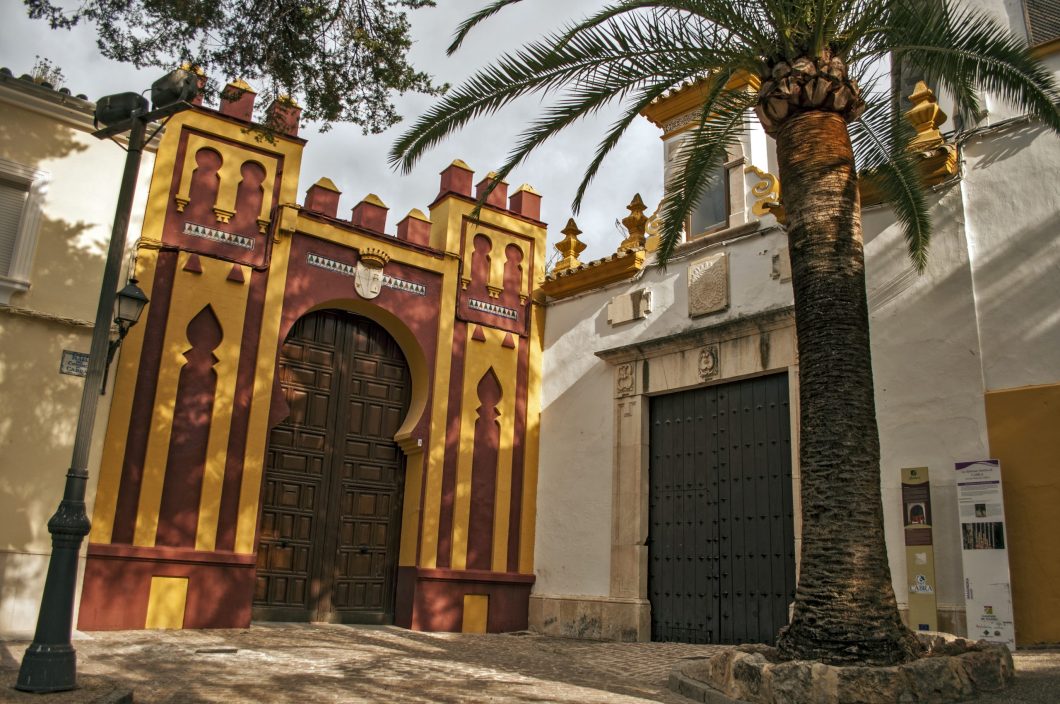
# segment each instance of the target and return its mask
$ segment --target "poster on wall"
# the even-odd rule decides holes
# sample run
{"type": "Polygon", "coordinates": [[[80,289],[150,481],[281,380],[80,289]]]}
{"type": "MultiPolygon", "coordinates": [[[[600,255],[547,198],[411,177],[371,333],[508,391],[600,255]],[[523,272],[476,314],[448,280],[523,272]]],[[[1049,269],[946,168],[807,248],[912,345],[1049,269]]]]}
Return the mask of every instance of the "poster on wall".
{"type": "Polygon", "coordinates": [[[935,570],[933,549],[931,500],[928,467],[917,467],[901,469],[904,532],[906,549],[907,592],[910,629],[922,631],[938,631],[935,570]]]}
{"type": "Polygon", "coordinates": [[[969,638],[1006,644],[1011,648],[1015,648],[1011,590],[1000,464],[998,459],[956,463],[956,484],[964,576],[967,628],[969,638]]]}

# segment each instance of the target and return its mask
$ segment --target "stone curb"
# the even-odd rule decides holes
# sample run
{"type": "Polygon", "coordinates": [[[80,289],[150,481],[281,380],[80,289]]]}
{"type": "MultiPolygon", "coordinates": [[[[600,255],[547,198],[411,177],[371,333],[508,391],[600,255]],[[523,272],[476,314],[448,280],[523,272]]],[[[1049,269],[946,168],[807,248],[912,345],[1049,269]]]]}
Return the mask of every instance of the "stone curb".
{"type": "Polygon", "coordinates": [[[851,701],[891,704],[895,702],[927,702],[943,704],[961,701],[979,694],[1004,690],[1014,679],[1012,655],[1006,647],[981,641],[973,643],[961,638],[920,635],[926,649],[924,657],[891,667],[835,666],[813,661],[780,661],[774,648],[763,645],[742,645],[706,658],[689,659],[674,665],[668,681],[668,688],[686,697],[707,704],[745,704],[749,702],[770,703],[814,701],[840,703],[851,701]]]}
{"type": "Polygon", "coordinates": [[[681,671],[683,663],[675,666],[668,679],[668,688],[673,691],[691,700],[705,704],[747,704],[739,700],[732,699],[701,681],[687,676],[681,671]]]}

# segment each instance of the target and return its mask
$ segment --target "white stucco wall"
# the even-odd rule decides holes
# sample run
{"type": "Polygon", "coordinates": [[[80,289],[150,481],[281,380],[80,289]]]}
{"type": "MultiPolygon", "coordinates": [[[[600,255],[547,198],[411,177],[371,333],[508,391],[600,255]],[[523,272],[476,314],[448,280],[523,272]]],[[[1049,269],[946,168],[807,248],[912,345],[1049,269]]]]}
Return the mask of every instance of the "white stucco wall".
{"type": "Polygon", "coordinates": [[[961,186],[952,185],[938,195],[930,210],[934,227],[927,270],[919,276],[912,267],[900,228],[894,224],[891,209],[878,207],[864,213],[866,261],[876,405],[881,444],[881,483],[888,551],[895,593],[900,606],[908,603],[900,472],[905,467],[929,467],[931,480],[937,599],[940,609],[963,608],[962,566],[955,498],[954,462],[982,458],[988,455],[978,336],[964,228],[961,186]]]}
{"type": "Polygon", "coordinates": [[[1025,124],[969,141],[965,149],[965,185],[968,195],[965,215],[971,248],[972,269],[983,352],[983,374],[987,391],[1060,382],[1060,186],[1060,138],[1036,124],[1025,124]]]}
{"type": "Polygon", "coordinates": [[[613,367],[595,356],[595,352],[724,322],[792,304],[790,285],[772,278],[772,257],[786,246],[786,237],[779,229],[771,228],[730,242],[706,248],[693,244],[691,253],[678,253],[665,270],[650,263],[636,280],[550,303],[546,319],[542,405],[542,434],[539,470],[535,594],[608,596],[610,576],[612,476],[614,457],[614,386],[613,367]],[[722,251],[729,253],[730,307],[723,312],[695,319],[688,316],[687,271],[689,262],[722,251]],[[616,295],[643,288],[652,290],[653,312],[641,320],[611,327],[607,319],[607,303],[616,295]]]}

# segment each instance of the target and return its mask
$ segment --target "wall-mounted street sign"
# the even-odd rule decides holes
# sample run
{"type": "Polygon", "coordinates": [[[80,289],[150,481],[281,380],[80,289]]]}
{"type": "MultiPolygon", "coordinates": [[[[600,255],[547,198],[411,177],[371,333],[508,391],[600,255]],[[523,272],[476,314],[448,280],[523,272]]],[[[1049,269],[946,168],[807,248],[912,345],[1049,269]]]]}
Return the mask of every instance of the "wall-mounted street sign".
{"type": "Polygon", "coordinates": [[[910,629],[922,631],[938,631],[935,572],[933,550],[932,516],[928,467],[902,468],[902,485],[903,517],[906,551],[907,591],[910,629]]]}
{"type": "Polygon", "coordinates": [[[90,354],[68,350],[63,350],[60,367],[60,373],[73,376],[86,377],[90,354]]]}
{"type": "Polygon", "coordinates": [[[997,460],[956,463],[956,482],[964,574],[966,615],[968,636],[973,639],[982,639],[1015,647],[1011,590],[1000,464],[997,460]]]}

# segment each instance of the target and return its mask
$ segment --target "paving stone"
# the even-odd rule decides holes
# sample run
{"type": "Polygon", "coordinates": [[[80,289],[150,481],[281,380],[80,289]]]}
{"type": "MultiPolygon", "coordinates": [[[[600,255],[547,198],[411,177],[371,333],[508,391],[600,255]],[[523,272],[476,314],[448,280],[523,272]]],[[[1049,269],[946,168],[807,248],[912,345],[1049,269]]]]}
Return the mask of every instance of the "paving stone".
{"type": "MultiPolygon", "coordinates": [[[[418,633],[392,627],[291,624],[262,624],[246,630],[104,632],[87,634],[76,642],[80,674],[112,677],[133,688],[136,703],[169,704],[220,702],[225,704],[302,702],[444,702],[624,704],[643,702],[685,704],[689,701],[665,687],[673,665],[688,657],[704,657],[718,651],[719,646],[655,643],[612,643],[530,635],[489,635],[418,633]]],[[[0,643],[3,670],[16,668],[27,643],[0,643]]],[[[41,696],[33,701],[48,704],[50,698],[41,696]]]]}
{"type": "MultiPolygon", "coordinates": [[[[374,702],[529,704],[633,704],[649,702],[687,704],[691,701],[666,687],[673,666],[729,650],[723,646],[585,641],[534,635],[489,635],[418,633],[392,627],[291,624],[261,624],[246,630],[104,632],[79,634],[75,642],[81,675],[131,687],[137,704],[351,703],[374,702]]],[[[977,704],[1056,704],[1060,699],[1060,651],[1030,651],[1015,653],[1016,685],[976,700],[977,704]]],[[[32,701],[41,704],[86,704],[93,701],[88,690],[59,696],[25,695],[9,690],[27,642],[0,642],[0,702],[32,701]]]]}

